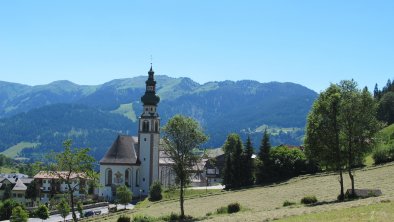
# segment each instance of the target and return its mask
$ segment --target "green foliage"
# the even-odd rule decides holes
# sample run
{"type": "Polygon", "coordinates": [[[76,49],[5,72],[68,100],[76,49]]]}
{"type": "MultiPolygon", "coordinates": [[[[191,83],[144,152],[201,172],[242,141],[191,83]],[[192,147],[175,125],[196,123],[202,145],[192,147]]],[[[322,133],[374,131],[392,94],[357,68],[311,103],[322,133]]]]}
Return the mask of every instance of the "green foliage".
{"type": "Polygon", "coordinates": [[[121,215],[117,220],[117,222],[130,222],[131,220],[131,218],[130,217],[125,215],[121,215]]]}
{"type": "Polygon", "coordinates": [[[267,129],[265,129],[259,150],[258,157],[259,157],[259,161],[257,165],[257,183],[261,184],[262,183],[271,180],[270,176],[271,172],[270,173],[271,167],[270,155],[271,147],[270,140],[270,136],[267,131],[267,129]]]}
{"type": "Polygon", "coordinates": [[[18,206],[12,209],[12,214],[10,218],[10,222],[27,222],[29,217],[28,212],[24,210],[21,206],[18,206]]]}
{"type": "Polygon", "coordinates": [[[11,199],[8,199],[4,201],[3,202],[0,209],[0,220],[9,220],[12,214],[12,210],[17,207],[20,206],[18,203],[11,199]]]}
{"type": "Polygon", "coordinates": [[[233,133],[228,135],[227,139],[223,147],[226,157],[226,161],[224,171],[224,178],[223,183],[227,189],[232,188],[238,188],[242,186],[243,178],[243,166],[244,162],[243,153],[243,145],[240,136],[237,134],[233,133]]]}
{"type": "Polygon", "coordinates": [[[245,144],[245,148],[242,155],[243,159],[242,166],[243,164],[242,171],[243,171],[241,175],[242,175],[242,186],[248,186],[253,185],[254,181],[254,159],[252,159],[253,151],[253,146],[249,136],[248,137],[245,144]]]}
{"type": "Polygon", "coordinates": [[[290,205],[294,205],[297,203],[290,201],[287,200],[283,202],[283,207],[292,206],[290,205]]]}
{"type": "Polygon", "coordinates": [[[39,193],[38,191],[38,187],[37,182],[38,181],[34,180],[29,184],[28,184],[26,192],[26,198],[27,198],[31,199],[35,201],[37,198],[39,193]]]}
{"type": "Polygon", "coordinates": [[[126,205],[131,202],[132,198],[132,193],[128,187],[124,185],[120,186],[119,185],[116,189],[116,196],[119,203],[125,205],[125,209],[126,209],[126,205]]]}
{"type": "Polygon", "coordinates": [[[62,198],[60,202],[57,206],[57,209],[62,217],[65,218],[67,217],[70,212],[70,207],[67,201],[63,198],[62,198]]]}
{"type": "Polygon", "coordinates": [[[48,207],[44,205],[40,205],[35,211],[35,215],[39,218],[43,220],[45,220],[49,218],[49,216],[50,216],[48,207]]]}
{"type": "Polygon", "coordinates": [[[378,130],[380,126],[376,118],[376,104],[371,95],[366,88],[359,90],[355,81],[342,81],[337,85],[333,84],[323,92],[315,102],[311,111],[308,116],[307,129],[305,140],[305,148],[309,159],[316,161],[321,165],[327,168],[339,172],[340,178],[340,196],[344,198],[343,177],[343,170],[347,169],[351,182],[351,186],[354,190],[354,176],[351,170],[362,163],[364,158],[371,150],[375,142],[375,134],[378,130]]]}
{"type": "Polygon", "coordinates": [[[67,191],[71,205],[72,216],[74,220],[77,220],[75,209],[75,205],[74,192],[78,190],[81,191],[86,188],[87,184],[85,183],[87,182],[81,183],[82,179],[78,180],[74,180],[72,176],[74,174],[79,174],[81,178],[84,178],[85,180],[89,179],[93,181],[97,178],[97,174],[94,170],[95,159],[88,154],[90,149],[88,148],[72,148],[72,140],[68,140],[64,142],[64,151],[56,154],[52,153],[48,158],[49,163],[48,170],[63,180],[68,187],[67,191]]]}
{"type": "Polygon", "coordinates": [[[77,210],[80,216],[80,218],[83,218],[84,217],[83,210],[83,203],[80,201],[78,201],[77,206],[77,210]]]}
{"type": "Polygon", "coordinates": [[[219,208],[216,210],[217,215],[218,214],[224,214],[228,213],[228,209],[226,205],[226,207],[224,206],[219,208]]]}
{"type": "Polygon", "coordinates": [[[306,196],[302,198],[301,201],[302,204],[307,204],[305,205],[309,204],[312,204],[317,203],[318,200],[317,199],[315,196],[306,196]]]}
{"type": "Polygon", "coordinates": [[[377,116],[379,119],[380,120],[385,122],[388,124],[393,124],[394,122],[394,92],[388,92],[379,100],[379,104],[377,116]]]}
{"type": "Polygon", "coordinates": [[[289,148],[285,146],[280,146],[270,151],[270,159],[272,163],[271,167],[271,171],[274,171],[278,178],[286,178],[301,174],[304,171],[306,163],[306,158],[304,153],[300,149],[296,148],[289,148]]]}
{"type": "Polygon", "coordinates": [[[133,218],[133,220],[131,221],[136,222],[152,222],[156,221],[156,219],[152,217],[144,215],[136,214],[138,215],[134,215],[133,218]]]}
{"type": "Polygon", "coordinates": [[[163,128],[163,140],[165,144],[165,152],[173,161],[172,170],[175,172],[176,178],[180,186],[180,195],[181,215],[182,219],[185,216],[184,211],[184,187],[188,184],[192,171],[193,167],[196,163],[199,157],[193,153],[193,149],[198,147],[208,139],[208,138],[203,132],[200,126],[196,121],[191,118],[182,116],[180,115],[176,115],[168,121],[168,122],[163,128]]]}
{"type": "Polygon", "coordinates": [[[216,210],[216,213],[219,214],[228,214],[235,213],[240,211],[241,207],[239,203],[235,202],[236,203],[231,203],[226,206],[221,207],[216,210]]]}
{"type": "Polygon", "coordinates": [[[157,201],[162,199],[163,198],[162,193],[162,189],[160,181],[154,181],[150,188],[149,195],[149,200],[152,201],[157,201]]]}
{"type": "Polygon", "coordinates": [[[394,161],[394,147],[388,147],[380,146],[382,147],[375,148],[372,155],[375,164],[381,164],[389,162],[394,161]]]}
{"type": "Polygon", "coordinates": [[[239,203],[235,202],[237,203],[231,203],[227,206],[227,210],[229,214],[239,212],[241,208],[239,203]]]}
{"type": "Polygon", "coordinates": [[[379,141],[376,145],[372,153],[372,157],[374,160],[374,164],[379,164],[394,161],[394,124],[391,125],[386,127],[381,130],[377,135],[379,141]]]}

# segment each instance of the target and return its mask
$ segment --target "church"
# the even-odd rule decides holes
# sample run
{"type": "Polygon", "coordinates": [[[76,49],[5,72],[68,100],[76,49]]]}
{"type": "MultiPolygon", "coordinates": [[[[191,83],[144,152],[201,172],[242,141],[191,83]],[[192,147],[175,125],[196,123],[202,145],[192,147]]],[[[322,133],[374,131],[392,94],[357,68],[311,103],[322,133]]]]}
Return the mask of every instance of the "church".
{"type": "Polygon", "coordinates": [[[164,186],[175,183],[174,176],[171,172],[171,162],[166,158],[160,158],[160,154],[164,153],[160,149],[160,118],[157,109],[160,99],[156,92],[156,82],[154,78],[154,72],[151,65],[146,82],[146,89],[145,94],[140,98],[143,105],[143,112],[139,118],[138,129],[138,136],[119,135],[115,140],[104,156],[100,161],[100,181],[99,196],[107,200],[113,200],[116,195],[116,187],[122,185],[126,185],[132,192],[134,196],[148,196],[150,185],[155,181],[160,181],[164,186]]]}

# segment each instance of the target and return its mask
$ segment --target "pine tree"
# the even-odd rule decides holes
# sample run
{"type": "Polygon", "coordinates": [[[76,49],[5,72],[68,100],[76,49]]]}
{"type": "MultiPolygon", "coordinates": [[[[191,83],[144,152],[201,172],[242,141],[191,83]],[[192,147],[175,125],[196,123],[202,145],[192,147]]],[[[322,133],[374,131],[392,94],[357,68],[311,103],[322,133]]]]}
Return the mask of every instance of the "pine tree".
{"type": "Polygon", "coordinates": [[[381,94],[380,90],[378,89],[378,85],[376,82],[374,90],[374,98],[377,100],[379,100],[381,96],[380,94],[381,94]]]}
{"type": "Polygon", "coordinates": [[[223,184],[225,187],[225,189],[229,189],[232,188],[231,181],[232,183],[233,178],[231,164],[231,159],[230,154],[225,154],[225,164],[224,171],[223,184]]]}
{"type": "Polygon", "coordinates": [[[254,163],[252,158],[253,152],[253,147],[249,135],[246,141],[245,148],[243,156],[244,157],[243,166],[244,164],[243,171],[243,177],[244,179],[242,184],[248,186],[253,185],[254,179],[253,174],[254,176],[254,163]]]}
{"type": "Polygon", "coordinates": [[[239,135],[237,135],[236,140],[236,144],[234,152],[232,154],[232,159],[231,157],[232,163],[232,169],[234,177],[232,183],[236,189],[242,186],[243,174],[243,145],[239,135]]]}
{"type": "Polygon", "coordinates": [[[260,183],[266,182],[269,178],[270,174],[270,155],[271,145],[269,139],[269,135],[267,131],[268,130],[265,130],[263,136],[258,156],[260,161],[259,163],[257,175],[257,182],[260,183]]]}
{"type": "Polygon", "coordinates": [[[239,188],[242,184],[243,178],[243,174],[242,170],[243,166],[243,145],[239,135],[234,133],[229,134],[223,147],[226,157],[226,161],[223,184],[228,188],[239,188]]]}

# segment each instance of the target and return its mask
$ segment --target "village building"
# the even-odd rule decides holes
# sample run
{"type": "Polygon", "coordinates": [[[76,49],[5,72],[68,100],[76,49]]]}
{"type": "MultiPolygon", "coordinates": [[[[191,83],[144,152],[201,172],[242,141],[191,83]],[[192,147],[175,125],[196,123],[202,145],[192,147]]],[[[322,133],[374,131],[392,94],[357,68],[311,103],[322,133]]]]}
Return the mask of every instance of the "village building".
{"type": "Polygon", "coordinates": [[[9,198],[10,198],[19,203],[23,205],[30,206],[34,204],[31,199],[26,198],[27,194],[26,193],[28,189],[28,186],[32,183],[33,179],[34,178],[28,178],[28,176],[23,174],[3,174],[1,175],[0,176],[0,199],[9,198]]]}
{"type": "MultiPolygon", "coordinates": [[[[48,203],[52,199],[58,199],[62,198],[64,194],[68,192],[69,189],[67,184],[64,179],[68,173],[64,171],[57,172],[45,171],[41,171],[34,176],[34,177],[39,193],[39,198],[41,203],[48,203]]],[[[71,181],[71,185],[74,189],[75,186],[74,196],[78,199],[85,199],[87,194],[87,188],[88,178],[84,174],[80,173],[71,173],[70,177],[71,181]]]]}

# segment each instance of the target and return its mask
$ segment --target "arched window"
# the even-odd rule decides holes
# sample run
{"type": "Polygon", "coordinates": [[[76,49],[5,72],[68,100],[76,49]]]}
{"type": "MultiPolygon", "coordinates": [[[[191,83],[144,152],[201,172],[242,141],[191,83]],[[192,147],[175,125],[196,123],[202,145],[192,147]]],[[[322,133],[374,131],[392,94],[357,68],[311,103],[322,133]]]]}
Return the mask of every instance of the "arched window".
{"type": "Polygon", "coordinates": [[[142,131],[144,132],[148,132],[149,130],[149,122],[145,120],[143,123],[143,127],[142,131]]]}
{"type": "Polygon", "coordinates": [[[112,185],[112,170],[111,169],[107,169],[106,178],[106,184],[107,186],[112,185]]]}
{"type": "Polygon", "coordinates": [[[158,121],[155,121],[155,131],[158,132],[159,132],[159,125],[158,121]]]}
{"type": "Polygon", "coordinates": [[[137,169],[136,172],[135,185],[137,187],[139,187],[139,169],[137,169]]]}
{"type": "Polygon", "coordinates": [[[125,172],[125,184],[126,186],[130,186],[129,179],[129,169],[126,169],[125,172]]]}
{"type": "Polygon", "coordinates": [[[160,174],[160,180],[161,184],[164,184],[164,170],[162,167],[160,174]]]}

